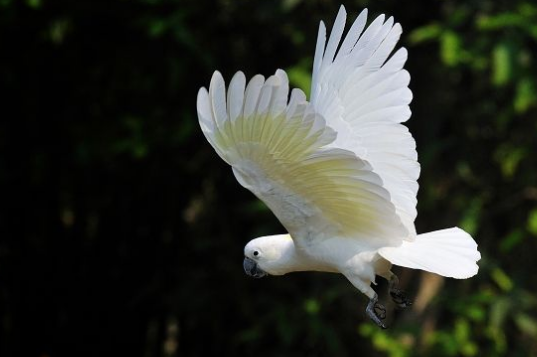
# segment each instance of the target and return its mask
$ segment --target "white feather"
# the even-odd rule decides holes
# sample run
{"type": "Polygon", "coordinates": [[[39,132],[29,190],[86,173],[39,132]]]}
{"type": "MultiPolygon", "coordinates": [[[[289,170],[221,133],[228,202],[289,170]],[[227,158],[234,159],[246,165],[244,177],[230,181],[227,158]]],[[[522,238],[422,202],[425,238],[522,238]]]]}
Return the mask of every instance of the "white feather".
{"type": "Polygon", "coordinates": [[[221,127],[227,118],[226,101],[225,83],[221,74],[217,71],[215,71],[212,77],[210,86],[209,91],[209,98],[211,102],[212,106],[212,113],[217,125],[221,127]]]}
{"type": "Polygon", "coordinates": [[[276,79],[271,75],[265,83],[261,88],[261,90],[256,111],[258,114],[263,115],[268,113],[273,92],[276,85],[276,79]]]}
{"type": "Polygon", "coordinates": [[[408,53],[403,47],[391,55],[403,31],[392,17],[378,16],[366,30],[367,10],[363,11],[354,22],[340,46],[346,21],[346,9],[341,6],[326,45],[326,28],[322,21],[319,27],[313,64],[311,104],[301,90],[294,89],[289,97],[289,85],[286,73],[280,70],[266,80],[260,75],[254,76],[247,85],[244,75],[239,71],[231,80],[226,101],[225,83],[219,71],[214,73],[209,89],[199,89],[197,101],[198,117],[203,133],[219,155],[231,166],[238,181],[266,203],[290,234],[255,239],[246,246],[245,253],[252,260],[260,244],[270,261],[257,261],[267,272],[279,275],[298,270],[311,270],[340,272],[373,301],[377,294],[370,286],[377,274],[387,277],[392,263],[457,278],[467,278],[477,273],[480,256],[475,241],[464,230],[454,228],[417,235],[414,225],[420,169],[414,140],[405,126],[400,124],[409,118],[412,93],[409,88],[410,75],[403,69],[408,53]]]}
{"type": "Polygon", "coordinates": [[[341,6],[334,23],[329,39],[323,58],[323,66],[327,66],[332,63],[344,29],[346,21],[346,14],[345,7],[341,6]]]}
{"type": "Polygon", "coordinates": [[[246,80],[243,72],[239,71],[233,77],[230,83],[228,92],[227,105],[228,110],[229,114],[231,120],[234,121],[242,114],[244,101],[244,96],[246,80]]]}
{"type": "Polygon", "coordinates": [[[338,57],[342,57],[349,54],[355,46],[357,41],[365,27],[367,19],[368,10],[364,9],[357,18],[354,22],[344,40],[338,53],[338,57]]]}
{"type": "Polygon", "coordinates": [[[264,82],[264,77],[261,75],[255,75],[248,84],[246,88],[245,100],[244,109],[244,114],[243,112],[244,117],[249,117],[253,114],[256,109],[259,97],[260,92],[264,82]]]}
{"type": "Polygon", "coordinates": [[[478,265],[475,263],[480,260],[481,256],[477,249],[477,244],[469,234],[459,228],[450,228],[418,235],[415,241],[411,242],[405,242],[399,247],[387,247],[379,250],[379,254],[394,264],[410,268],[424,270],[444,276],[461,279],[465,279],[475,275],[478,271],[478,265]]]}
{"type": "Polygon", "coordinates": [[[380,68],[384,63],[388,57],[392,52],[400,37],[402,32],[402,28],[399,24],[395,24],[394,28],[390,28],[390,31],[386,38],[382,42],[382,43],[367,62],[366,65],[373,68],[380,68]]]}
{"type": "Polygon", "coordinates": [[[213,116],[209,97],[208,93],[205,87],[203,87],[198,91],[197,102],[197,106],[198,116],[200,120],[203,124],[207,130],[214,130],[215,122],[213,116]]]}
{"type": "Polygon", "coordinates": [[[278,84],[277,84],[273,94],[271,106],[271,111],[275,116],[285,111],[287,106],[289,91],[289,87],[288,78],[286,72],[280,69],[278,69],[275,74],[278,79],[278,84]]]}
{"type": "Polygon", "coordinates": [[[312,82],[311,101],[313,102],[314,98],[316,98],[318,89],[319,89],[318,82],[318,78],[320,74],[320,70],[322,65],[326,39],[326,28],[323,22],[321,21],[319,26],[317,39],[314,57],[313,65],[312,78],[312,82]]]}
{"type": "MultiPolygon", "coordinates": [[[[302,90],[296,88],[291,91],[290,101],[289,99],[289,104],[286,109],[286,116],[288,119],[295,115],[298,109],[299,105],[299,104],[303,104],[306,103],[306,96],[302,90]]],[[[296,114],[300,116],[300,113],[296,114]]]]}
{"type": "MultiPolygon", "coordinates": [[[[401,35],[401,26],[390,17],[385,21],[385,15],[378,16],[363,32],[365,14],[357,19],[346,36],[333,63],[326,54],[322,61],[322,66],[313,68],[317,79],[312,85],[312,105],[325,118],[327,125],[336,131],[338,137],[330,146],[351,150],[357,155],[368,160],[376,173],[382,178],[384,187],[388,190],[398,213],[410,234],[407,240],[413,240],[415,236],[414,220],[417,214],[416,208],[417,180],[420,171],[414,141],[407,129],[399,124],[410,117],[411,112],[408,106],[412,99],[412,94],[408,87],[410,76],[403,68],[407,55],[406,49],[400,49],[390,59],[389,57],[401,35]]],[[[330,34],[330,49],[337,48],[333,41],[341,38],[342,11],[340,11],[334,25],[335,33],[330,34]]],[[[316,54],[323,51],[316,47],[316,54]]],[[[317,47],[324,42],[318,40],[317,47]]]]}
{"type": "MultiPolygon", "coordinates": [[[[378,34],[382,27],[385,17],[384,15],[380,15],[372,22],[359,39],[354,47],[352,52],[353,56],[353,60],[356,66],[362,66],[364,63],[371,55],[376,48],[378,44],[375,40],[377,34],[378,34]]],[[[377,39],[378,42],[382,39],[377,39]]]]}

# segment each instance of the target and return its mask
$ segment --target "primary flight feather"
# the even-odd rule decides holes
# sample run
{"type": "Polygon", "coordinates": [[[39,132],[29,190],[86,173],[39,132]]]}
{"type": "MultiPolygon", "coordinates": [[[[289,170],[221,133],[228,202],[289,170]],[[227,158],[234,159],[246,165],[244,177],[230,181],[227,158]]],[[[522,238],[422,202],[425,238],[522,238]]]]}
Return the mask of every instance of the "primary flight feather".
{"type": "Polygon", "coordinates": [[[244,267],[247,274],[255,277],[284,274],[295,271],[316,271],[339,272],[370,299],[366,309],[368,316],[378,325],[384,328],[385,311],[371,285],[377,275],[388,279],[391,296],[398,305],[405,307],[412,303],[397,286],[397,278],[391,271],[392,264],[423,270],[454,278],[469,278],[477,273],[480,256],[475,242],[469,234],[458,228],[453,228],[417,235],[415,227],[419,167],[414,139],[402,123],[409,119],[412,94],[408,86],[411,77],[403,67],[407,57],[406,49],[401,48],[392,54],[402,32],[401,26],[383,15],[379,16],[366,28],[367,10],[362,11],[342,41],[346,18],[345,8],[341,6],[327,42],[324,22],[320,24],[314,58],[310,102],[300,89],[290,91],[286,73],[281,69],[267,79],[257,74],[247,83],[243,72],[236,73],[227,88],[221,74],[215,71],[208,90],[201,87],[197,100],[198,117],[203,133],[220,157],[230,165],[239,183],[265,202],[289,233],[252,239],[245,247],[244,267]]]}

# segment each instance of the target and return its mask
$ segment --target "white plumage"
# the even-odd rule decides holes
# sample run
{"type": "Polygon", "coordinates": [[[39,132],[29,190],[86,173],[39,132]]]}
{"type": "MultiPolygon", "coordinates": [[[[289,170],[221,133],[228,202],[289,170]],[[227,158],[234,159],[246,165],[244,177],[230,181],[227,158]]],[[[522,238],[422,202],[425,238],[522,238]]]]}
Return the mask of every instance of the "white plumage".
{"type": "Polygon", "coordinates": [[[255,76],[246,84],[244,73],[238,72],[232,79],[227,90],[220,72],[214,72],[208,91],[201,87],[197,99],[198,116],[203,133],[222,159],[232,166],[233,172],[239,182],[267,204],[290,234],[256,238],[245,246],[245,270],[252,276],[279,275],[294,271],[312,270],[342,273],[361,291],[371,299],[366,312],[380,326],[384,328],[382,308],[371,285],[377,274],[391,281],[390,292],[398,304],[405,306],[410,303],[396,286],[396,277],[390,272],[391,264],[420,269],[455,278],[466,278],[476,274],[480,257],[475,241],[463,230],[455,228],[417,235],[415,230],[417,183],[420,171],[414,140],[403,123],[409,119],[412,94],[408,86],[411,77],[403,67],[407,57],[407,49],[401,48],[390,57],[402,32],[400,25],[380,15],[366,29],[367,9],[360,14],[342,42],[346,18],[345,10],[342,5],[327,43],[325,25],[320,23],[313,67],[311,97],[309,103],[301,90],[293,89],[289,97],[289,86],[286,72],[279,70],[266,80],[260,75],[255,76]]]}

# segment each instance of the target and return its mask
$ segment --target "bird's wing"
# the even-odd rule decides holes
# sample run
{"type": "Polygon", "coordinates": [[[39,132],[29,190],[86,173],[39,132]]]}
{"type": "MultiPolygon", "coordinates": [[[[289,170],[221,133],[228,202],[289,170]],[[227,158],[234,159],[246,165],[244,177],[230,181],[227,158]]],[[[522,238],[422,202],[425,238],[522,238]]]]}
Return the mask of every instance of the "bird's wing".
{"type": "Polygon", "coordinates": [[[382,182],[366,161],[359,158],[351,151],[326,147],[336,139],[336,133],[325,125],[325,121],[306,100],[304,93],[297,89],[293,90],[288,101],[289,86],[285,71],[280,70],[266,80],[260,75],[254,76],[247,85],[244,74],[239,71],[231,80],[227,93],[224,81],[220,73],[215,71],[211,81],[209,91],[202,87],[198,93],[197,106],[199,120],[203,133],[222,159],[232,166],[234,174],[239,182],[266,203],[299,244],[308,244],[311,240],[335,235],[370,238],[382,245],[400,245],[406,232],[396,213],[388,193],[382,186],[382,182]]]}
{"type": "Polygon", "coordinates": [[[385,19],[384,15],[380,15],[366,29],[367,10],[363,11],[355,21],[340,46],[346,19],[346,12],[342,5],[337,16],[327,43],[325,24],[321,22],[319,29],[314,59],[311,94],[311,102],[316,111],[324,117],[328,126],[334,129],[338,135],[337,140],[330,146],[353,151],[359,157],[369,162],[375,173],[379,175],[390,196],[399,217],[409,232],[408,240],[413,240],[415,236],[416,201],[420,169],[415,148],[415,142],[408,130],[402,123],[409,119],[411,114],[409,104],[412,98],[412,93],[408,87],[410,76],[403,66],[407,58],[406,48],[401,48],[390,56],[401,35],[402,29],[398,23],[394,24],[393,18],[385,19]]]}

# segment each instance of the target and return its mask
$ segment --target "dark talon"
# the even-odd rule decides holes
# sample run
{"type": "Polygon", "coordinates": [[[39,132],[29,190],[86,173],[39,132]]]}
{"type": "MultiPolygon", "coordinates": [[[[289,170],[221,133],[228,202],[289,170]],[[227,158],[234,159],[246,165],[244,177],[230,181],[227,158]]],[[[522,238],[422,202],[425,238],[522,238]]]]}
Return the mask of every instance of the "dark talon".
{"type": "Polygon", "coordinates": [[[375,312],[378,317],[382,320],[384,320],[386,317],[386,308],[382,305],[378,303],[374,306],[374,308],[375,312]]]}
{"type": "Polygon", "coordinates": [[[399,283],[399,281],[396,275],[392,273],[389,282],[389,292],[392,298],[392,299],[397,306],[401,308],[406,308],[412,305],[413,304],[411,300],[409,299],[404,291],[396,287],[399,283]]]}
{"type": "Polygon", "coordinates": [[[380,328],[385,329],[387,328],[385,324],[380,320],[382,320],[386,318],[386,308],[378,302],[378,297],[376,294],[369,302],[366,309],[366,312],[370,319],[377,324],[380,328]]]}
{"type": "Polygon", "coordinates": [[[406,308],[412,305],[413,303],[407,296],[407,294],[402,290],[395,288],[392,287],[390,290],[390,294],[395,304],[401,308],[406,308]]]}

